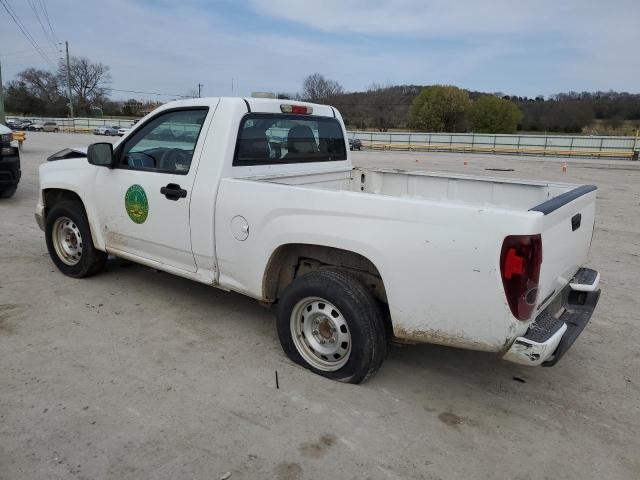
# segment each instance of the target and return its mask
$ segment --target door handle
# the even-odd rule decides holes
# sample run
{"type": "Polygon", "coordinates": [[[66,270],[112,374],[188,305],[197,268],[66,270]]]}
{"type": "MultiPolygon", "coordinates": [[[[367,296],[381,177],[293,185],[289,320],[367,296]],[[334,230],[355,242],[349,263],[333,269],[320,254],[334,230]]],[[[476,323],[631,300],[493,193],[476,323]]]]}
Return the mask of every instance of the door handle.
{"type": "Polygon", "coordinates": [[[187,194],[187,191],[181,188],[178,184],[171,183],[162,188],[161,186],[160,193],[170,200],[176,201],[181,198],[186,198],[187,194]]]}

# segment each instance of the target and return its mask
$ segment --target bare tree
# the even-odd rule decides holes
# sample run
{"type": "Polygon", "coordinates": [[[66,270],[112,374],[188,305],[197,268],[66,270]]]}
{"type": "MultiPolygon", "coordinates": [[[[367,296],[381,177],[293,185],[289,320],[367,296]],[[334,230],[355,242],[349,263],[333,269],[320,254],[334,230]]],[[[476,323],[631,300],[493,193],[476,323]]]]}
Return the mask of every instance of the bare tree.
{"type": "Polygon", "coordinates": [[[326,103],[331,98],[341,94],[344,92],[343,87],[336,81],[327,79],[319,73],[313,73],[305,78],[301,95],[302,99],[310,102],[319,103],[326,103]]]}
{"type": "MultiPolygon", "coordinates": [[[[70,81],[72,92],[74,99],[78,106],[78,111],[84,113],[88,113],[91,106],[101,104],[107,96],[107,85],[112,80],[109,71],[109,67],[101,63],[94,63],[85,57],[71,57],[70,62],[70,81]]],[[[58,82],[66,88],[67,84],[67,67],[65,62],[61,60],[58,66],[57,75],[58,82]]]]}
{"type": "Polygon", "coordinates": [[[24,83],[30,94],[44,102],[55,103],[61,98],[60,86],[56,76],[50,72],[33,68],[29,68],[18,73],[16,76],[19,81],[24,83]]]}

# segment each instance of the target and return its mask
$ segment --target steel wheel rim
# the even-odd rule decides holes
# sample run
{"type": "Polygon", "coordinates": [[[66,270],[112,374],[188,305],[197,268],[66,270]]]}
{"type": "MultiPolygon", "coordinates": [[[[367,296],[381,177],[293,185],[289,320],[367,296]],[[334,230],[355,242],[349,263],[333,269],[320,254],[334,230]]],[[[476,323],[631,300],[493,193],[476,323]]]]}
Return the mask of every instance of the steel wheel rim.
{"type": "Polygon", "coordinates": [[[67,217],[59,217],[54,223],[52,230],[52,241],[57,255],[60,260],[67,265],[72,266],[78,264],[81,259],[83,247],[83,242],[81,233],[76,223],[67,217]]]}
{"type": "Polygon", "coordinates": [[[327,300],[317,297],[308,297],[299,301],[293,308],[290,319],[290,326],[292,338],[298,352],[308,364],[321,371],[334,371],[343,367],[348,361],[351,351],[352,342],[349,328],[345,318],[337,307],[327,300]]]}

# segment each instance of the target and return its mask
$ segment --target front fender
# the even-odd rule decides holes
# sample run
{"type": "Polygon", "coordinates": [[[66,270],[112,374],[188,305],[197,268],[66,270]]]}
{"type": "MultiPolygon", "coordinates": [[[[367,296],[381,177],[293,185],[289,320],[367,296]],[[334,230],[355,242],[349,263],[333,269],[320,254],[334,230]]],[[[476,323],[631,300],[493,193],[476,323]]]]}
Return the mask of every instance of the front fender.
{"type": "Polygon", "coordinates": [[[46,205],[46,193],[51,190],[61,190],[73,193],[80,199],[84,207],[92,234],[94,246],[98,249],[104,251],[105,244],[100,227],[93,197],[91,193],[94,189],[96,173],[98,168],[87,163],[86,158],[73,158],[41,165],[39,170],[40,184],[40,194],[38,204],[36,208],[36,219],[38,214],[42,215],[43,227],[46,222],[45,214],[50,205],[46,205]]]}

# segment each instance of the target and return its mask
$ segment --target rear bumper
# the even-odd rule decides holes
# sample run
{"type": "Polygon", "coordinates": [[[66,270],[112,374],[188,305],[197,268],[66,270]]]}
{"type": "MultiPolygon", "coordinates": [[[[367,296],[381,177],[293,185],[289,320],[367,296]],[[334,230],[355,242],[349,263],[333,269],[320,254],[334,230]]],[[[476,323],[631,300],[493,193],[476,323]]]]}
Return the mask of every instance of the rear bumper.
{"type": "Polygon", "coordinates": [[[590,285],[591,289],[587,290],[584,284],[573,283],[568,284],[561,294],[561,306],[559,310],[557,304],[552,304],[539,314],[524,336],[516,339],[503,358],[514,363],[531,366],[554,366],[570,348],[587,325],[597,305],[600,295],[600,291],[597,287],[597,282],[590,285]]]}

